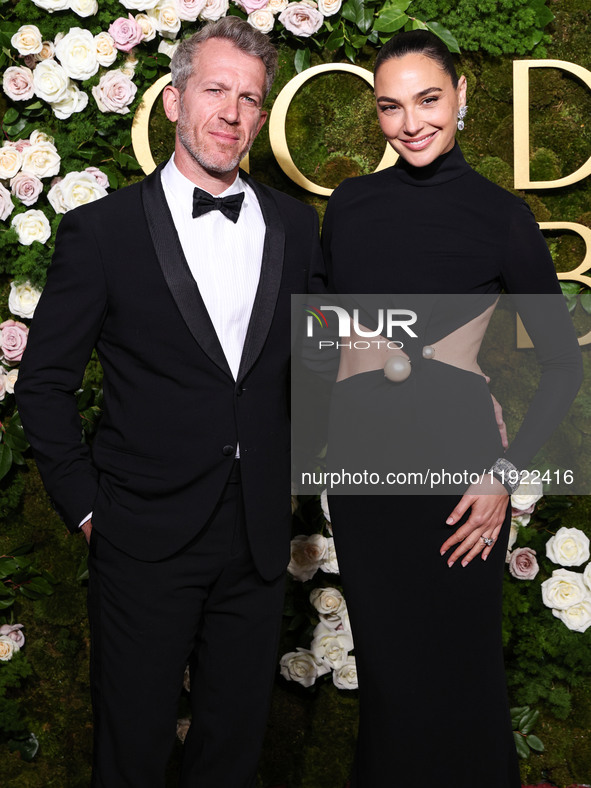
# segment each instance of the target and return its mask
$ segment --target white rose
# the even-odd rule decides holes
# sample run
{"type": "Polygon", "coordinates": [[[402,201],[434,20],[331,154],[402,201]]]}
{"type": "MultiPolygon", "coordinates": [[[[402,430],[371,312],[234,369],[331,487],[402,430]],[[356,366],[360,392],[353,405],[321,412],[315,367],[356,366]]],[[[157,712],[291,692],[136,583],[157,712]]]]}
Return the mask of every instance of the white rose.
{"type": "Polygon", "coordinates": [[[74,27],[56,44],[56,55],[68,76],[77,80],[86,80],[96,74],[99,68],[94,37],[90,30],[74,27]]]}
{"type": "Polygon", "coordinates": [[[280,659],[280,670],[281,674],[285,679],[297,682],[306,687],[313,685],[318,677],[328,672],[330,668],[316,660],[311,651],[300,648],[296,651],[287,653],[280,659]]]}
{"type": "Polygon", "coordinates": [[[296,580],[305,581],[313,577],[316,572],[325,558],[327,551],[327,542],[326,538],[319,534],[315,534],[309,537],[305,535],[298,535],[291,542],[291,559],[288,566],[288,570],[296,580]]]}
{"type": "Polygon", "coordinates": [[[133,83],[129,77],[120,70],[112,70],[103,75],[98,84],[92,88],[92,93],[98,107],[101,112],[112,112],[120,114],[125,114],[129,113],[129,106],[133,101],[137,92],[137,86],[133,83]]]}
{"type": "Polygon", "coordinates": [[[563,566],[580,566],[589,560],[590,556],[590,541],[583,531],[576,528],[571,528],[561,527],[554,536],[549,539],[546,544],[546,555],[552,561],[563,566]]]}
{"type": "Polygon", "coordinates": [[[509,559],[509,552],[513,547],[517,539],[518,534],[519,530],[519,525],[513,522],[512,519],[510,526],[510,531],[508,543],[507,554],[507,562],[509,559]]]}
{"type": "Polygon", "coordinates": [[[326,520],[330,523],[331,519],[328,503],[327,491],[325,488],[320,495],[320,501],[323,514],[326,520]]]}
{"type": "Polygon", "coordinates": [[[320,614],[328,616],[339,616],[346,608],[345,600],[342,594],[338,589],[330,588],[315,588],[310,595],[310,602],[320,614]]]}
{"type": "Polygon", "coordinates": [[[542,482],[522,482],[517,489],[511,496],[511,507],[522,510],[528,508],[533,504],[537,503],[543,496],[543,486],[542,482]]]}
{"type": "Polygon", "coordinates": [[[179,18],[182,20],[194,22],[202,11],[205,5],[206,0],[176,0],[176,7],[179,18]]]}
{"type": "Polygon", "coordinates": [[[130,52],[127,56],[123,65],[121,66],[120,71],[130,79],[134,77],[136,67],[140,61],[130,52]]]}
{"type": "Polygon", "coordinates": [[[583,573],[583,578],[586,585],[589,590],[591,590],[591,563],[589,563],[585,568],[584,572],[583,573]]]}
{"type": "Polygon", "coordinates": [[[558,618],[570,629],[577,632],[585,632],[591,625],[591,596],[588,596],[586,599],[563,610],[553,610],[553,614],[558,618]]]}
{"type": "Polygon", "coordinates": [[[0,186],[0,220],[3,221],[8,218],[14,209],[14,204],[12,201],[10,193],[1,183],[0,186]]]}
{"type": "Polygon", "coordinates": [[[22,154],[16,149],[16,147],[4,145],[0,150],[0,179],[9,179],[15,176],[21,168],[23,160],[22,154]]]}
{"type": "Polygon", "coordinates": [[[18,367],[14,367],[6,372],[4,381],[6,393],[10,394],[14,394],[14,389],[18,376],[18,367]]]}
{"type": "Polygon", "coordinates": [[[274,23],[274,17],[272,12],[268,8],[256,10],[248,15],[247,20],[252,27],[263,33],[268,33],[273,29],[274,23]]]}
{"type": "Polygon", "coordinates": [[[286,8],[289,3],[289,0],[269,0],[269,1],[266,7],[269,10],[274,14],[280,13],[286,8]]]}
{"type": "Polygon", "coordinates": [[[7,388],[6,375],[3,369],[0,367],[0,402],[4,400],[7,392],[7,388]]]}
{"type": "Polygon", "coordinates": [[[511,522],[516,524],[517,526],[521,526],[526,527],[529,523],[531,519],[531,515],[527,513],[526,514],[516,515],[511,518],[511,522]]]}
{"type": "Polygon", "coordinates": [[[59,101],[65,94],[70,82],[67,74],[63,67],[54,60],[51,59],[42,61],[38,64],[33,73],[33,78],[35,90],[35,94],[41,99],[50,103],[59,101]]]}
{"type": "Polygon", "coordinates": [[[48,194],[48,198],[52,206],[57,213],[64,213],[81,205],[89,203],[106,196],[107,192],[105,188],[100,185],[92,173],[74,171],[69,173],[51,188],[48,194]]]}
{"type": "Polygon", "coordinates": [[[62,178],[60,178],[55,180],[47,195],[48,201],[57,214],[65,214],[69,209],[65,201],[64,195],[61,189],[61,184],[62,178]]]}
{"type": "Polygon", "coordinates": [[[350,632],[344,630],[340,631],[327,627],[325,623],[321,622],[314,630],[314,637],[311,644],[310,649],[316,660],[332,669],[338,669],[344,664],[350,650],[353,650],[353,641],[350,632]]]}
{"type": "Polygon", "coordinates": [[[155,38],[157,30],[153,19],[151,19],[146,13],[140,13],[135,16],[135,20],[142,31],[144,41],[150,41],[155,38]]]}
{"type": "Polygon", "coordinates": [[[43,182],[35,175],[21,170],[15,177],[11,179],[10,183],[12,194],[25,205],[29,207],[36,202],[43,189],[43,182]]]}
{"type": "Polygon", "coordinates": [[[97,0],[69,0],[69,8],[80,17],[89,17],[95,15],[98,11],[98,4],[97,0]]]}
{"type": "Polygon", "coordinates": [[[50,105],[55,116],[59,119],[67,119],[73,114],[83,111],[88,106],[88,94],[80,90],[75,83],[71,83],[66,92],[60,100],[56,102],[52,102],[50,105]]]}
{"type": "Polygon", "coordinates": [[[111,66],[117,58],[118,51],[113,38],[108,32],[104,31],[94,37],[96,56],[97,61],[100,66],[107,67],[111,66]]]}
{"type": "Polygon", "coordinates": [[[126,9],[131,10],[143,11],[145,10],[154,8],[158,4],[158,0],[120,0],[120,2],[126,9]]]}
{"type": "Polygon", "coordinates": [[[9,312],[16,316],[28,319],[32,319],[38,302],[41,295],[41,292],[35,288],[28,282],[17,285],[15,282],[11,282],[8,303],[9,312]]]}
{"type": "Polygon", "coordinates": [[[23,170],[36,175],[40,178],[51,177],[58,174],[60,167],[61,159],[55,147],[51,142],[45,141],[39,141],[31,144],[23,153],[23,170]]]}
{"type": "Polygon", "coordinates": [[[572,605],[578,605],[587,595],[587,590],[581,573],[577,573],[564,569],[554,570],[551,578],[548,579],[541,584],[543,602],[548,607],[564,610],[572,605]]]}
{"type": "Polygon", "coordinates": [[[29,142],[33,145],[39,143],[44,142],[48,143],[53,146],[55,151],[55,142],[54,138],[42,131],[35,129],[31,134],[29,138],[29,142]]]}
{"type": "Polygon", "coordinates": [[[349,690],[358,689],[358,681],[355,656],[349,655],[346,659],[341,667],[333,671],[333,683],[338,689],[349,690]]]}
{"type": "Polygon", "coordinates": [[[181,28],[181,21],[178,14],[174,0],[160,0],[156,6],[148,10],[147,14],[152,20],[159,33],[164,37],[174,39],[181,28]]]}
{"type": "Polygon", "coordinates": [[[54,58],[55,54],[55,48],[53,42],[49,41],[44,41],[40,52],[35,55],[38,61],[54,58]]]}
{"type": "Polygon", "coordinates": [[[7,661],[11,660],[13,656],[19,649],[19,648],[15,641],[11,639],[8,635],[2,635],[0,638],[0,661],[7,661]]]}
{"type": "Polygon", "coordinates": [[[169,41],[165,39],[161,39],[158,46],[158,52],[163,54],[171,58],[179,45],[180,41],[169,41]]]}
{"type": "Polygon", "coordinates": [[[7,68],[3,75],[3,87],[4,93],[12,100],[17,101],[30,100],[34,95],[33,72],[29,68],[12,66],[7,68]]]}
{"type": "Polygon", "coordinates": [[[58,11],[65,10],[69,8],[70,0],[33,0],[33,2],[36,6],[45,10],[51,13],[58,11]]]}
{"type": "Polygon", "coordinates": [[[12,46],[23,56],[39,53],[43,47],[43,39],[38,27],[34,25],[24,25],[19,28],[16,33],[12,36],[11,41],[12,46]]]}
{"type": "Polygon", "coordinates": [[[330,537],[327,540],[327,553],[325,559],[319,568],[326,573],[336,574],[340,574],[335,545],[334,538],[330,537]]]}
{"type": "Polygon", "coordinates": [[[224,16],[225,16],[229,8],[229,0],[206,0],[205,6],[200,15],[200,18],[209,21],[215,21],[224,16]]]}
{"type": "Polygon", "coordinates": [[[32,209],[22,213],[18,214],[11,220],[11,226],[15,228],[20,243],[28,246],[37,241],[43,244],[51,237],[51,230],[48,219],[42,211],[36,209],[32,209]]]}
{"type": "Polygon", "coordinates": [[[325,16],[331,16],[339,12],[341,8],[343,0],[318,0],[318,10],[325,16]]]}

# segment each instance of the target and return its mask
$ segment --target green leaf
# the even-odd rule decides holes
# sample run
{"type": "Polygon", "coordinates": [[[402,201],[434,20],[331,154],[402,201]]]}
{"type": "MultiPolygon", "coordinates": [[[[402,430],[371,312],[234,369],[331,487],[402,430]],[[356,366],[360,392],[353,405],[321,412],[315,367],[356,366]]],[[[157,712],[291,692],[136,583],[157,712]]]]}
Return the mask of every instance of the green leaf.
{"type": "Polygon", "coordinates": [[[10,447],[5,443],[0,444],[0,480],[9,472],[12,464],[12,451],[10,447]]]}
{"type": "Polygon", "coordinates": [[[350,41],[353,46],[358,50],[362,48],[365,44],[367,40],[367,36],[359,34],[356,34],[351,37],[350,41]]]}
{"type": "Polygon", "coordinates": [[[411,4],[411,0],[388,0],[382,7],[382,12],[388,10],[392,9],[396,9],[400,11],[406,11],[411,4]]]}
{"type": "Polygon", "coordinates": [[[10,607],[14,604],[14,598],[4,599],[0,599],[0,610],[8,609],[10,607]]]}
{"type": "Polygon", "coordinates": [[[578,294],[581,289],[580,283],[572,281],[565,280],[561,280],[559,283],[562,291],[564,295],[571,294],[578,294]]]}
{"type": "Polygon", "coordinates": [[[34,577],[26,585],[21,588],[25,588],[30,591],[33,591],[39,594],[50,595],[54,593],[54,589],[52,585],[43,577],[34,577]]]}
{"type": "Polygon", "coordinates": [[[327,40],[325,46],[327,50],[333,52],[340,48],[344,43],[344,35],[341,29],[335,28],[327,40]]]}
{"type": "Polygon", "coordinates": [[[523,736],[518,733],[514,731],[514,737],[516,748],[518,755],[522,758],[529,758],[530,750],[523,736]]]}
{"type": "Polygon", "coordinates": [[[421,29],[422,30],[426,30],[428,29],[426,23],[419,19],[415,18],[411,18],[411,22],[410,29],[413,30],[421,29]]]}
{"type": "Polygon", "coordinates": [[[10,577],[14,572],[18,571],[18,566],[16,562],[13,557],[9,556],[2,556],[0,559],[0,579],[10,577]]]}
{"type": "Polygon", "coordinates": [[[310,67],[311,58],[309,48],[297,50],[294,59],[294,63],[297,73],[300,73],[310,67]]]}
{"type": "Polygon", "coordinates": [[[77,581],[81,582],[85,581],[89,579],[88,562],[88,557],[85,553],[79,565],[76,577],[77,581]]]}
{"type": "Polygon", "coordinates": [[[353,0],[349,0],[341,7],[341,16],[345,19],[354,23],[358,22],[357,21],[357,8],[356,4],[353,0]]]}
{"type": "Polygon", "coordinates": [[[395,8],[389,10],[387,9],[381,13],[375,21],[373,27],[374,31],[389,33],[393,33],[403,27],[408,20],[408,16],[403,12],[395,8]]]}
{"type": "Polygon", "coordinates": [[[532,730],[538,720],[540,715],[538,711],[534,710],[528,715],[528,719],[525,723],[520,729],[523,734],[526,735],[532,730]]]}
{"type": "Polygon", "coordinates": [[[374,14],[371,9],[363,8],[360,13],[357,20],[357,26],[363,33],[367,33],[371,27],[374,18],[374,14]]]}
{"type": "Polygon", "coordinates": [[[344,47],[346,55],[351,62],[355,63],[356,56],[357,52],[353,46],[349,42],[345,41],[344,47]]]}
{"type": "Polygon", "coordinates": [[[537,752],[543,752],[545,748],[543,744],[539,738],[535,735],[531,735],[527,737],[527,743],[531,749],[537,752]]]}
{"type": "Polygon", "coordinates": [[[446,28],[436,21],[426,22],[426,27],[443,41],[450,51],[454,53],[460,53],[459,43],[452,33],[446,28]]]}
{"type": "Polygon", "coordinates": [[[19,113],[17,109],[10,107],[6,112],[3,119],[3,123],[7,125],[12,125],[17,121],[19,117],[19,113]]]}
{"type": "Polygon", "coordinates": [[[20,118],[18,122],[12,125],[3,125],[4,130],[8,135],[12,136],[16,136],[25,128],[26,122],[25,118],[20,118]]]}
{"type": "Polygon", "coordinates": [[[587,292],[580,295],[580,304],[583,309],[587,314],[591,314],[591,293],[587,292]]]}

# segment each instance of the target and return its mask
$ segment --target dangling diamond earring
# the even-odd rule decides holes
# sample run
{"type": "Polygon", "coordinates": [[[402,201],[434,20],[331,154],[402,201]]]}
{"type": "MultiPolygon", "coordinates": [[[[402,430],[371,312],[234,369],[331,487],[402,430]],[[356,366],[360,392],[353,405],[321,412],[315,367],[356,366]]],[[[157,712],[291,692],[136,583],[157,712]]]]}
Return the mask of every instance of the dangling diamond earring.
{"type": "Polygon", "coordinates": [[[460,132],[464,129],[464,119],[467,113],[468,108],[467,105],[464,105],[459,108],[457,115],[457,127],[460,132]]]}

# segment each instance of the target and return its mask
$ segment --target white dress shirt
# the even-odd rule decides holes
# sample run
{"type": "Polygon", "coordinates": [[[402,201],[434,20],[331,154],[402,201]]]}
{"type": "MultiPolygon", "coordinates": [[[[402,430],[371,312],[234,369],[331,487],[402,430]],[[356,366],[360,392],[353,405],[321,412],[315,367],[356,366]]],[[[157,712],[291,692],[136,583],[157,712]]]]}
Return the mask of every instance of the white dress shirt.
{"type": "Polygon", "coordinates": [[[213,210],[197,218],[192,217],[194,183],[179,172],[172,156],[161,173],[163,188],[184,253],[216,332],[234,378],[237,376],[244,343],[259,280],[266,227],[258,201],[251,187],[237,175],[235,182],[218,196],[223,197],[244,191],[245,196],[238,220],[235,224],[218,210],[213,210]]]}

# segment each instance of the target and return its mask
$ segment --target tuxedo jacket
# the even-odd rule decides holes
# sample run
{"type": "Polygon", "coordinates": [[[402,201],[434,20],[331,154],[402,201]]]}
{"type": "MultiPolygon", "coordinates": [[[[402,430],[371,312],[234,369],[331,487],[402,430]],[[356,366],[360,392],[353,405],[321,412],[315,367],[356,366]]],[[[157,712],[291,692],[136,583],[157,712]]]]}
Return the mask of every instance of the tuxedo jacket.
{"type": "Polygon", "coordinates": [[[154,561],[170,556],[189,542],[206,523],[221,496],[239,444],[246,524],[255,564],[263,577],[270,580],[284,570],[288,559],[290,511],[290,423],[289,418],[290,294],[307,292],[309,271],[319,265],[318,221],[315,210],[242,174],[256,192],[266,225],[261,271],[237,378],[233,378],[195,280],[191,275],[163,192],[159,169],[142,181],[66,214],[60,225],[48,279],[34,317],[16,388],[17,405],[46,489],[69,529],[75,531],[88,512],[93,512],[93,527],[120,549],[141,560],[154,561]],[[81,384],[85,368],[95,346],[104,372],[104,410],[91,448],[81,442],[81,427],[74,394],[81,384]]]}

